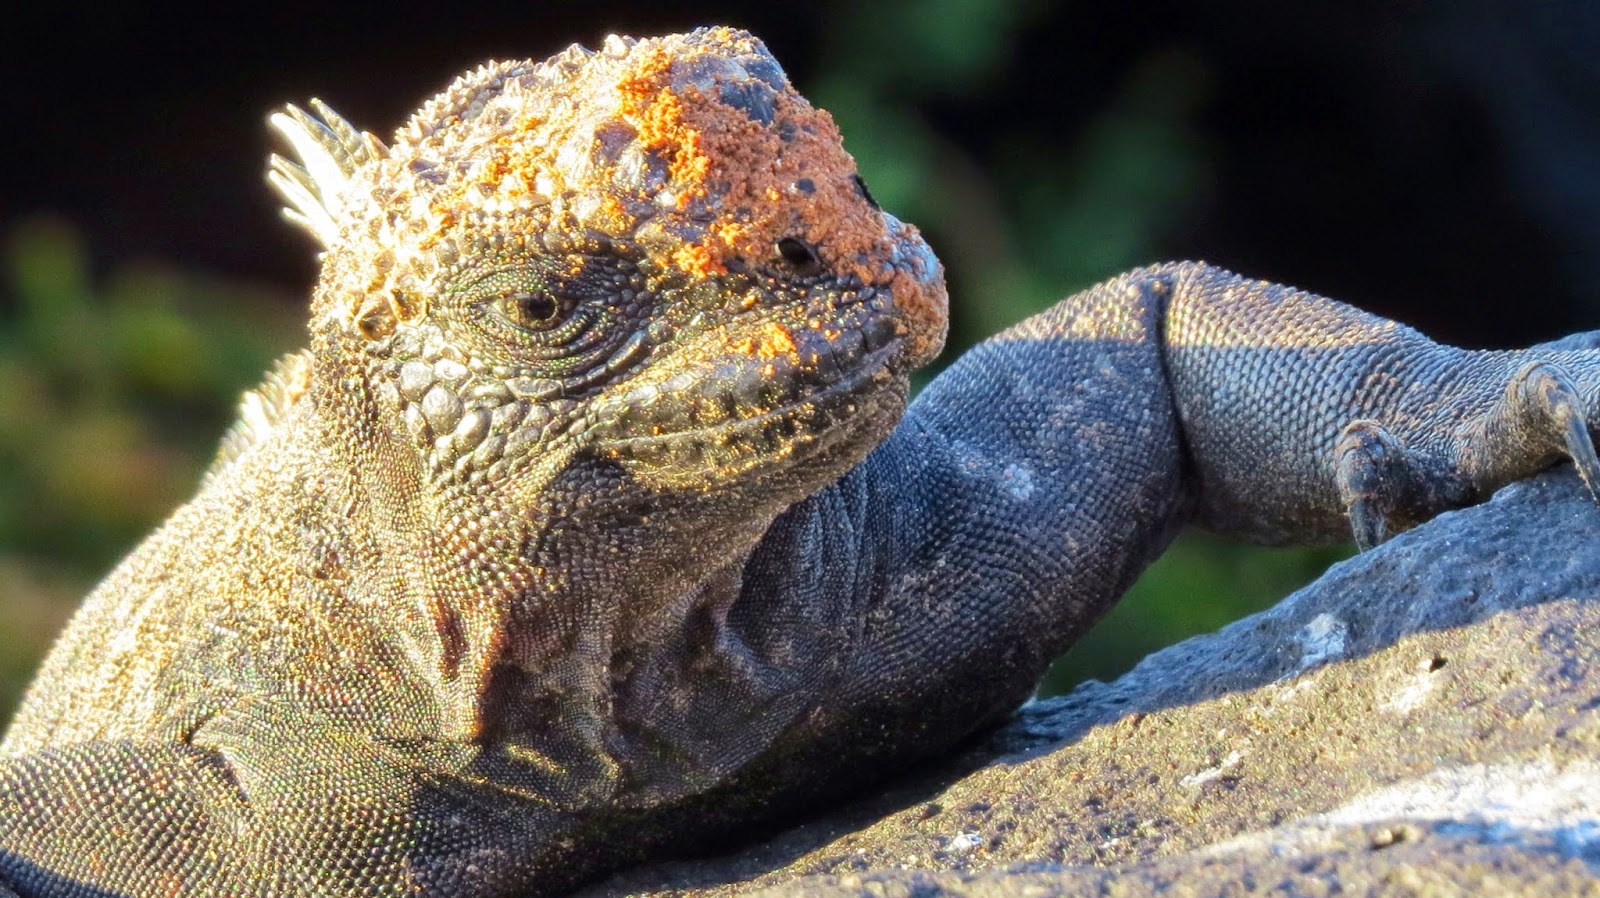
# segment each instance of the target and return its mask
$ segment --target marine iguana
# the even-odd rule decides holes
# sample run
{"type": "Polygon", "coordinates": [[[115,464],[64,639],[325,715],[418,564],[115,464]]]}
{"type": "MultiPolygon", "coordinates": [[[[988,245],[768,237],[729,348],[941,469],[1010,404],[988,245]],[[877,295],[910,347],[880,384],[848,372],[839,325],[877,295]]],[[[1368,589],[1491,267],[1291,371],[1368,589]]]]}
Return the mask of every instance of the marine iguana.
{"type": "Polygon", "coordinates": [[[95,589],[51,653],[0,747],[0,896],[484,896],[545,894],[684,840],[796,813],[894,765],[936,752],[1013,709],[1055,655],[1084,631],[1186,522],[1271,543],[1355,538],[1364,547],[1567,457],[1600,484],[1587,418],[1595,412],[1600,356],[1588,350],[1464,351],[1321,297],[1189,262],[1142,268],[1072,297],[967,352],[908,405],[908,374],[939,352],[947,315],[941,266],[921,236],[875,204],[828,115],[800,98],[763,45],[747,33],[718,28],[477,68],[430,101],[386,145],[317,103],[275,117],[299,159],[273,158],[270,177],[323,252],[306,349],[283,360],[245,404],[199,491],[95,589]]]}

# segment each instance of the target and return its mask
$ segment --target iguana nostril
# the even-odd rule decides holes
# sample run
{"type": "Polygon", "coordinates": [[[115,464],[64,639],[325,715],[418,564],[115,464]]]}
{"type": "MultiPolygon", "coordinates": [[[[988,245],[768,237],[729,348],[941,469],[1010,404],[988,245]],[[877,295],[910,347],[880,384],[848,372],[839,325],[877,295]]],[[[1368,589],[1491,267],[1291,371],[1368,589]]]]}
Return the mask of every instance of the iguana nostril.
{"type": "Polygon", "coordinates": [[[776,242],[775,247],[780,257],[798,274],[808,276],[817,273],[822,266],[814,248],[803,240],[795,237],[784,237],[776,242]]]}

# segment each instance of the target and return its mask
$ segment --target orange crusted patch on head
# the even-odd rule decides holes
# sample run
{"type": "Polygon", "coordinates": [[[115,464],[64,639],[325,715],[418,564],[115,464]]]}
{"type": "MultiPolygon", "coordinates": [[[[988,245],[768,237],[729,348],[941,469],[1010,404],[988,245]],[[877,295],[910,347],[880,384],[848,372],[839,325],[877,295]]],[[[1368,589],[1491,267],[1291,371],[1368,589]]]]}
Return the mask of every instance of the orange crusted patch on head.
{"type": "Polygon", "coordinates": [[[724,241],[728,251],[761,263],[774,257],[777,240],[795,236],[816,248],[826,265],[843,274],[854,274],[864,283],[874,283],[883,273],[871,263],[882,261],[884,230],[881,216],[865,202],[854,186],[855,162],[844,149],[837,127],[826,112],[814,108],[790,89],[776,96],[773,124],[762,129],[739,110],[723,104],[704,104],[700,111],[708,120],[708,154],[719,167],[717,182],[726,186],[722,212],[740,223],[736,239],[724,241]]]}
{"type": "MultiPolygon", "coordinates": [[[[928,271],[921,268],[925,265],[938,266],[931,257],[916,260],[910,269],[897,269],[889,282],[889,289],[905,322],[905,354],[919,366],[933,360],[943,348],[948,328],[948,297],[941,270],[928,271]]],[[[916,235],[916,229],[910,225],[901,225],[908,240],[916,235]]]]}
{"type": "Polygon", "coordinates": [[[499,138],[493,152],[480,171],[477,181],[479,189],[504,194],[507,198],[539,195],[539,175],[551,168],[553,160],[550,155],[547,121],[539,116],[527,115],[518,122],[518,127],[499,138]]]}
{"type": "Polygon", "coordinates": [[[642,145],[647,149],[659,154],[667,161],[669,177],[680,186],[678,209],[684,209],[691,193],[703,193],[704,180],[712,165],[701,146],[702,134],[685,120],[683,103],[671,88],[671,72],[674,56],[658,43],[641,54],[637,64],[618,84],[621,117],[634,128],[642,145]]]}
{"type": "Polygon", "coordinates": [[[694,276],[704,276],[726,274],[726,269],[720,260],[713,255],[705,245],[698,243],[686,243],[673,250],[670,258],[674,267],[686,274],[694,276]]]}
{"type": "Polygon", "coordinates": [[[664,161],[678,212],[702,212],[714,221],[692,244],[697,250],[674,252],[672,261],[687,274],[724,269],[735,257],[761,265],[775,258],[775,243],[785,237],[797,237],[817,248],[826,264],[871,285],[889,275],[883,266],[884,220],[854,185],[855,162],[843,147],[839,130],[827,112],[814,108],[786,83],[770,84],[741,71],[704,64],[705,75],[680,85],[681,75],[710,57],[726,57],[732,48],[752,51],[758,46],[746,36],[731,31],[721,36],[730,43],[703,43],[675,46],[655,45],[638,54],[618,84],[622,118],[635,130],[642,145],[664,161]],[[744,104],[729,103],[725,90],[743,98],[744,104]]]}
{"type": "Polygon", "coordinates": [[[599,51],[569,50],[544,63],[499,62],[467,74],[427,104],[395,138],[393,149],[373,167],[374,189],[348,199],[340,210],[353,245],[385,248],[384,265],[334,252],[326,269],[341,289],[327,291],[348,321],[360,316],[365,294],[431,295],[461,248],[489,238],[553,250],[599,237],[648,256],[646,275],[703,278],[730,274],[791,271],[777,249],[780,241],[794,238],[813,250],[827,273],[894,290],[898,301],[927,306],[912,313],[931,322],[939,316],[926,278],[906,279],[907,250],[922,244],[867,199],[833,118],[798,95],[758,39],[733,29],[708,29],[690,34],[643,40],[611,39],[599,51]]]}
{"type": "Polygon", "coordinates": [[[791,334],[781,323],[774,321],[766,323],[757,334],[735,344],[731,347],[734,351],[765,360],[769,360],[781,356],[793,356],[799,351],[791,334]]]}

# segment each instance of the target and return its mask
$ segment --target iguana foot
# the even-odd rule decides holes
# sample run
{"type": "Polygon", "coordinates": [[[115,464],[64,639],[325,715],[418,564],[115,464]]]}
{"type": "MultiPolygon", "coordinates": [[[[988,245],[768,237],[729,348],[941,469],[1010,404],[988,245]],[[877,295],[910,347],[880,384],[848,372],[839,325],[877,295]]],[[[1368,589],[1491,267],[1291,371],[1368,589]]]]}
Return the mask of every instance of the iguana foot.
{"type": "Polygon", "coordinates": [[[1359,550],[1366,552],[1389,537],[1388,520],[1404,504],[1410,504],[1414,474],[1408,465],[1404,449],[1399,440],[1379,423],[1368,418],[1349,423],[1341,433],[1335,448],[1335,476],[1340,498],[1347,511],[1354,539],[1359,550]]]}
{"type": "Polygon", "coordinates": [[[1439,466],[1374,419],[1354,420],[1343,429],[1335,447],[1335,480],[1357,547],[1363,551],[1446,508],[1489,495],[1500,487],[1562,460],[1571,460],[1595,500],[1600,503],[1600,467],[1582,393],[1560,364],[1542,360],[1527,362],[1517,369],[1500,397],[1457,429],[1445,453],[1458,459],[1449,476],[1429,475],[1439,466]]]}
{"type": "Polygon", "coordinates": [[[1502,451],[1521,452],[1531,458],[1559,454],[1571,460],[1590,493],[1600,503],[1600,466],[1584,407],[1583,397],[1572,380],[1558,365],[1536,360],[1524,366],[1513,378],[1494,413],[1500,417],[1490,428],[1504,428],[1502,438],[1510,442],[1502,451]]]}

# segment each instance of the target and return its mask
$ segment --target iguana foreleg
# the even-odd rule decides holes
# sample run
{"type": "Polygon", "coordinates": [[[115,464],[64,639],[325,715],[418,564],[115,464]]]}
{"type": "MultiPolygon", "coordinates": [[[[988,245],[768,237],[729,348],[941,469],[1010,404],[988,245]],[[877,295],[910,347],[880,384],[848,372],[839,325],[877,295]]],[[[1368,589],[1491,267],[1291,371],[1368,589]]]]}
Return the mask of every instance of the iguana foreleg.
{"type": "Polygon", "coordinates": [[[391,745],[280,703],[246,702],[199,727],[189,745],[155,741],[98,741],[51,748],[0,761],[0,895],[74,898],[188,894],[229,897],[446,895],[464,898],[528,893],[530,882],[567,882],[575,819],[535,797],[489,781],[485,773],[498,758],[450,743],[391,745]]]}
{"type": "Polygon", "coordinates": [[[1338,541],[1352,536],[1363,549],[1449,508],[1480,502],[1499,487],[1569,457],[1592,490],[1600,483],[1600,472],[1588,426],[1600,381],[1600,354],[1587,350],[1472,351],[1441,345],[1409,328],[1318,296],[1196,265],[1157,269],[1173,281],[1164,328],[1167,365],[1199,500],[1196,519],[1206,527],[1269,543],[1338,541]]]}
{"type": "Polygon", "coordinates": [[[890,439],[837,489],[894,495],[897,513],[864,554],[877,560],[880,587],[865,617],[851,671],[834,707],[843,718],[877,722],[901,716],[927,734],[965,731],[985,714],[1004,712],[1029,691],[1048,663],[1107,609],[1186,521],[1268,543],[1325,542],[1354,537],[1365,546],[1446,509],[1482,500],[1498,486],[1571,456],[1593,485],[1597,467],[1586,421],[1594,416],[1600,352],[1544,346],[1520,352],[1475,352],[1439,345],[1413,330],[1324,298],[1197,264],[1176,264],[1135,271],[1077,295],[973,349],[927,388],[890,439]]]}

